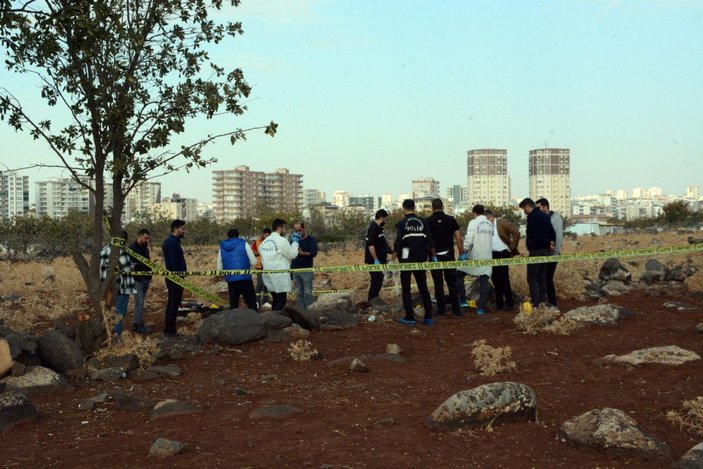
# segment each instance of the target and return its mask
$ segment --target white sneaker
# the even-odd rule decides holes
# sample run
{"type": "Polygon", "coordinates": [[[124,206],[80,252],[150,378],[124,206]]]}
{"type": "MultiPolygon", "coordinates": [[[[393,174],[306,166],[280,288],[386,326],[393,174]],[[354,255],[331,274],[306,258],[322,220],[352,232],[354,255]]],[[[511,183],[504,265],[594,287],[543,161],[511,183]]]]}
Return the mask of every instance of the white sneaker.
{"type": "Polygon", "coordinates": [[[272,306],[270,303],[267,302],[263,304],[261,308],[263,309],[261,310],[271,310],[272,306]]]}

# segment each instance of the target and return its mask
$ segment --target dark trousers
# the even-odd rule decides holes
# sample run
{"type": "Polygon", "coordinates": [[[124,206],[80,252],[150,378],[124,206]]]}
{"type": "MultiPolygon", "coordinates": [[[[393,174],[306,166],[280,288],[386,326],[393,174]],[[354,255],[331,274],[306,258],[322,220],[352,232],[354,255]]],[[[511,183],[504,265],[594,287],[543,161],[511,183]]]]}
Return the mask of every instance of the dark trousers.
{"type": "Polygon", "coordinates": [[[465,278],[468,274],[460,270],[456,270],[456,275],[455,273],[456,280],[456,284],[455,282],[457,293],[458,299],[461,304],[467,302],[466,289],[465,282],[465,278]]]}
{"type": "Polygon", "coordinates": [[[479,283],[479,298],[477,302],[477,309],[486,310],[487,308],[488,293],[489,289],[488,284],[489,276],[486,274],[479,276],[477,280],[479,283]]]}
{"type": "MultiPolygon", "coordinates": [[[[459,304],[459,300],[457,288],[456,269],[445,269],[441,270],[430,270],[435,289],[435,296],[437,303],[437,311],[439,315],[445,314],[446,308],[446,299],[444,293],[444,283],[447,283],[449,299],[452,307],[453,314],[461,314],[461,310],[459,304]]],[[[438,256],[438,261],[454,261],[454,256],[438,256]]]]}
{"type": "Polygon", "coordinates": [[[432,306],[430,294],[427,285],[426,271],[422,270],[417,270],[413,271],[400,271],[403,304],[406,316],[405,318],[409,320],[415,320],[411,291],[411,276],[414,276],[419,292],[422,298],[424,309],[425,309],[424,318],[432,318],[432,306]]]}
{"type": "Polygon", "coordinates": [[[554,283],[554,277],[558,262],[551,262],[547,264],[546,273],[546,288],[548,303],[554,306],[557,306],[557,298],[556,291],[554,283]]]}
{"type": "Polygon", "coordinates": [[[253,282],[250,278],[246,280],[242,280],[227,282],[229,297],[229,305],[230,309],[237,309],[239,305],[240,294],[242,296],[248,308],[257,311],[256,294],[253,282]]]}
{"type": "Polygon", "coordinates": [[[175,283],[174,283],[169,280],[165,280],[168,293],[168,297],[166,306],[164,332],[165,335],[174,335],[177,333],[176,324],[178,312],[183,296],[183,288],[175,283]]]}
{"type": "MultiPolygon", "coordinates": [[[[548,263],[540,263],[538,264],[527,264],[527,282],[529,287],[531,300],[533,306],[537,306],[541,303],[547,302],[547,283],[546,283],[547,267],[548,263]]],[[[530,257],[539,256],[548,256],[552,252],[548,249],[539,249],[528,252],[530,257]]]]}
{"type": "Polygon", "coordinates": [[[271,292],[273,298],[272,311],[282,311],[285,307],[287,300],[287,292],[275,293],[277,292],[271,292]]]}
{"type": "Polygon", "coordinates": [[[378,297],[382,288],[384,277],[384,272],[380,271],[378,272],[369,272],[370,276],[370,282],[367,300],[369,301],[374,298],[378,297]]]}
{"type": "Polygon", "coordinates": [[[255,294],[256,292],[257,299],[261,304],[265,303],[269,301],[268,290],[265,285],[263,281],[262,274],[257,272],[256,276],[257,280],[255,294]]]}
{"type": "MultiPolygon", "coordinates": [[[[509,266],[493,266],[491,278],[494,286],[496,299],[496,309],[504,309],[502,308],[512,309],[514,305],[513,302],[513,297],[509,274],[509,266]]],[[[510,253],[507,249],[503,251],[493,251],[493,259],[497,259],[510,258],[510,253]]]]}

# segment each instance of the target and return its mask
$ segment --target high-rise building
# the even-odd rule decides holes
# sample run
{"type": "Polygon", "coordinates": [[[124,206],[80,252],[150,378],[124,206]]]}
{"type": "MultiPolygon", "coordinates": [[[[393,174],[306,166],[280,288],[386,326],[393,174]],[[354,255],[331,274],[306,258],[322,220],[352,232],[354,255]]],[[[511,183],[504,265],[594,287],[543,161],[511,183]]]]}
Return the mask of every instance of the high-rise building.
{"type": "Polygon", "coordinates": [[[376,197],[368,195],[363,195],[359,196],[349,196],[349,205],[357,207],[363,207],[364,211],[369,212],[373,212],[378,205],[378,200],[376,197]]]}
{"type": "Polygon", "coordinates": [[[466,202],[466,196],[467,192],[466,188],[459,185],[454,185],[446,189],[446,196],[448,200],[452,203],[455,208],[458,208],[466,202]]]}
{"type": "Polygon", "coordinates": [[[380,208],[387,209],[385,210],[390,210],[394,207],[393,200],[393,195],[388,193],[385,193],[381,195],[380,208]]]}
{"type": "Polygon", "coordinates": [[[342,208],[348,206],[350,202],[350,194],[346,191],[337,190],[333,192],[333,198],[332,203],[336,206],[342,208]]]}
{"type": "Polygon", "coordinates": [[[435,197],[439,197],[440,187],[439,182],[433,178],[420,178],[412,181],[412,198],[435,197]]]}
{"type": "Polygon", "coordinates": [[[47,216],[51,218],[62,218],[67,216],[70,212],[86,213],[90,213],[94,206],[94,197],[91,191],[85,186],[94,187],[92,180],[87,177],[82,177],[83,186],[71,178],[55,178],[45,181],[39,181],[35,183],[35,211],[37,217],[47,216]]]}
{"type": "Polygon", "coordinates": [[[21,176],[15,171],[0,171],[0,218],[12,218],[16,216],[20,216],[27,213],[29,209],[29,180],[28,176],[21,176]]]}
{"type": "Polygon", "coordinates": [[[161,202],[153,204],[152,210],[157,213],[164,216],[169,219],[180,219],[188,222],[197,220],[199,215],[198,209],[199,209],[198,199],[181,197],[179,193],[175,193],[170,197],[163,197],[161,202]]]}
{"type": "Polygon", "coordinates": [[[690,185],[692,186],[687,186],[686,193],[686,197],[691,198],[697,199],[700,197],[700,193],[699,186],[695,185],[690,185]]]}
{"type": "Polygon", "coordinates": [[[507,171],[507,150],[501,149],[472,149],[467,152],[467,201],[469,205],[482,204],[494,207],[507,206],[510,200],[510,178],[507,171]]]}
{"type": "Polygon", "coordinates": [[[303,191],[303,207],[308,207],[319,204],[325,201],[326,197],[326,192],[315,189],[307,189],[303,191]]]}
{"type": "Polygon", "coordinates": [[[281,168],[271,173],[251,171],[248,166],[242,165],[229,170],[219,170],[213,171],[213,201],[215,218],[220,222],[255,216],[261,208],[273,208],[278,210],[295,211],[302,209],[303,204],[302,175],[298,174],[291,174],[288,169],[281,168]]]}
{"type": "Polygon", "coordinates": [[[544,197],[549,201],[551,210],[556,211],[567,217],[570,213],[571,198],[570,175],[570,150],[562,148],[544,148],[529,150],[529,189],[530,195],[533,200],[544,197]]]}
{"type": "MultiPolygon", "coordinates": [[[[153,205],[161,202],[161,183],[144,181],[133,188],[125,198],[122,214],[123,221],[128,222],[136,220],[141,215],[151,213],[153,205]]],[[[105,184],[105,207],[108,208],[114,207],[113,186],[112,182],[105,184]]]]}

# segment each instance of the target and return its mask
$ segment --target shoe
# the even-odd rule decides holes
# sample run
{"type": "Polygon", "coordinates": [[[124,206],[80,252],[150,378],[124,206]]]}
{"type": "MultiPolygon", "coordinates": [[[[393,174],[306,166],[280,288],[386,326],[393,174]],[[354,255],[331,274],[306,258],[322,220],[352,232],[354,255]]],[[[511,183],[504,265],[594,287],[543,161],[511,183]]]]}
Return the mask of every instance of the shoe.
{"type": "Polygon", "coordinates": [[[432,326],[433,324],[433,319],[431,318],[426,318],[422,320],[422,325],[427,326],[432,326]]]}
{"type": "Polygon", "coordinates": [[[401,318],[399,321],[399,323],[412,326],[416,325],[416,321],[414,320],[410,320],[405,318],[401,318]]]}
{"type": "Polygon", "coordinates": [[[147,334],[151,333],[151,330],[143,324],[134,324],[133,329],[134,332],[142,334],[147,334]]]}
{"type": "Polygon", "coordinates": [[[483,309],[479,308],[476,310],[476,314],[482,316],[487,314],[487,312],[483,309]]]}
{"type": "Polygon", "coordinates": [[[469,303],[467,301],[464,301],[460,302],[459,306],[462,308],[467,308],[469,307],[469,303]]]}
{"type": "Polygon", "coordinates": [[[558,307],[552,304],[548,304],[547,307],[548,310],[557,310],[558,312],[558,307]]]}

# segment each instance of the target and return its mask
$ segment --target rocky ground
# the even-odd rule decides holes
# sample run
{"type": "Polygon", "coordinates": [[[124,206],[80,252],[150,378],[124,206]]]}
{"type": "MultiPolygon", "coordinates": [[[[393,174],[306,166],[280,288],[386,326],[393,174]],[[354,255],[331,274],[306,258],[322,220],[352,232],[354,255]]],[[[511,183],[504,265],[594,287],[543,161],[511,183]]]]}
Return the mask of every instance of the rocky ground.
{"type": "Polygon", "coordinates": [[[439,319],[433,327],[408,327],[393,321],[395,315],[382,305],[364,309],[336,296],[309,314],[290,308],[286,314],[224,313],[204,319],[196,334],[161,344],[158,360],[146,371],[133,356],[76,364],[70,326],[35,337],[0,327],[15,357],[0,393],[0,464],[4,467],[131,467],[136,466],[221,467],[591,467],[668,467],[703,439],[674,425],[666,416],[669,410],[681,410],[682,402],[703,395],[703,333],[703,298],[665,282],[600,300],[564,301],[553,321],[568,317],[584,326],[566,335],[544,332],[525,334],[513,320],[516,313],[492,312],[488,316],[439,319]],[[472,356],[473,342],[482,339],[493,347],[510,347],[514,368],[490,377],[478,373],[472,356]]]}

